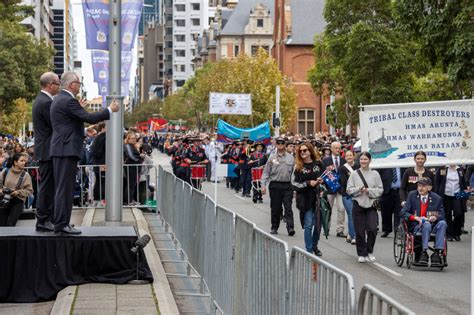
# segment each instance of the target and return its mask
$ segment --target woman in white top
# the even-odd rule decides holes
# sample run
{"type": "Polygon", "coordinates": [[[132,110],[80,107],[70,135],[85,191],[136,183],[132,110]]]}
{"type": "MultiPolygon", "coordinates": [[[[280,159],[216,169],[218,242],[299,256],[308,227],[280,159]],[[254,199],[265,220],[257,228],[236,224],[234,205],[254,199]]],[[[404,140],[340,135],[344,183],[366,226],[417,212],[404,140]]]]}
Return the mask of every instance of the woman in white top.
{"type": "Polygon", "coordinates": [[[373,253],[376,239],[378,216],[376,208],[374,206],[374,201],[378,199],[383,193],[383,186],[381,178],[377,171],[370,169],[371,155],[369,152],[362,152],[359,159],[360,169],[350,175],[348,180],[346,192],[353,197],[353,220],[356,236],[356,244],[358,259],[359,263],[368,262],[374,262],[376,259],[373,253]]]}

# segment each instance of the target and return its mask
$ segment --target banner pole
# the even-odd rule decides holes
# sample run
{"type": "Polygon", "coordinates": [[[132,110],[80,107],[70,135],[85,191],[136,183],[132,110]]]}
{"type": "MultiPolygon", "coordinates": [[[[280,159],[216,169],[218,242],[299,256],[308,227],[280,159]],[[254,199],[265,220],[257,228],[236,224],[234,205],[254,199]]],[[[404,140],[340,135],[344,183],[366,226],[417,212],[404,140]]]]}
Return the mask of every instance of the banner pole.
{"type": "Polygon", "coordinates": [[[122,222],[122,206],[123,180],[122,176],[123,154],[123,148],[122,144],[123,134],[123,98],[121,96],[121,0],[111,0],[109,4],[110,15],[109,20],[109,94],[107,97],[107,106],[114,99],[119,100],[120,108],[117,113],[111,113],[110,119],[107,123],[106,152],[106,163],[107,167],[106,176],[106,206],[105,221],[122,222]]]}

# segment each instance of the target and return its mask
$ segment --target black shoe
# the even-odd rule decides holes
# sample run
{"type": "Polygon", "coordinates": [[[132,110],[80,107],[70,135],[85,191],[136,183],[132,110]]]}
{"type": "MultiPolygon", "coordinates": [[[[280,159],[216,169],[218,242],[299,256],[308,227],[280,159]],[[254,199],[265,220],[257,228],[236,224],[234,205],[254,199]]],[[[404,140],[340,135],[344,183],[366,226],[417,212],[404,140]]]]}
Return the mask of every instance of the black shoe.
{"type": "Polygon", "coordinates": [[[450,236],[448,238],[447,236],[447,241],[453,242],[454,240],[454,238],[450,236]]]}
{"type": "Polygon", "coordinates": [[[383,232],[381,235],[382,238],[386,238],[390,233],[391,232],[383,232]]]}
{"type": "Polygon", "coordinates": [[[461,241],[461,240],[460,236],[454,236],[454,240],[457,241],[461,241]]]}
{"type": "Polygon", "coordinates": [[[434,251],[430,258],[431,260],[431,264],[432,266],[436,266],[441,265],[441,259],[439,254],[438,251],[434,251]]]}
{"type": "Polygon", "coordinates": [[[314,250],[314,254],[319,257],[323,256],[322,255],[322,252],[317,248],[315,249],[314,250]]]}
{"type": "Polygon", "coordinates": [[[53,231],[56,233],[64,234],[75,235],[79,235],[83,232],[69,225],[61,229],[53,231]]]}
{"type": "Polygon", "coordinates": [[[270,233],[271,234],[277,235],[278,233],[276,229],[272,229],[270,233]]]}
{"type": "Polygon", "coordinates": [[[253,203],[257,203],[257,200],[255,199],[253,199],[253,203]]]}
{"type": "Polygon", "coordinates": [[[342,232],[338,232],[336,235],[337,237],[346,238],[347,236],[342,232]]]}
{"type": "Polygon", "coordinates": [[[36,223],[36,231],[41,232],[53,232],[54,230],[54,226],[50,221],[43,223],[36,223]]]}
{"type": "Polygon", "coordinates": [[[294,229],[290,229],[288,232],[289,237],[290,236],[294,236],[295,234],[295,230],[294,229]]]}
{"type": "Polygon", "coordinates": [[[469,234],[469,231],[468,231],[463,228],[461,230],[462,234],[469,234]]]}
{"type": "Polygon", "coordinates": [[[253,197],[249,194],[245,194],[245,197],[249,198],[253,197]]]}
{"type": "Polygon", "coordinates": [[[428,259],[429,259],[428,255],[426,251],[422,251],[422,253],[420,255],[418,263],[421,265],[428,265],[428,259]]]}

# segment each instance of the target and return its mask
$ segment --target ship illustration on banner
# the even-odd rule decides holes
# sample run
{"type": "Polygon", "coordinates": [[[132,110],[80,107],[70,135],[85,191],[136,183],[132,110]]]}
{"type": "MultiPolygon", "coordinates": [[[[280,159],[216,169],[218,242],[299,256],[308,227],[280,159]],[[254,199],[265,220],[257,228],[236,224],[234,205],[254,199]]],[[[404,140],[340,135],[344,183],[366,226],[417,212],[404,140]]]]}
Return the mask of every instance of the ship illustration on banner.
{"type": "Polygon", "coordinates": [[[373,159],[384,158],[388,157],[390,154],[398,150],[398,148],[395,148],[389,143],[384,134],[385,128],[381,128],[382,132],[382,136],[374,142],[370,142],[370,132],[369,135],[369,151],[371,154],[373,159]]]}

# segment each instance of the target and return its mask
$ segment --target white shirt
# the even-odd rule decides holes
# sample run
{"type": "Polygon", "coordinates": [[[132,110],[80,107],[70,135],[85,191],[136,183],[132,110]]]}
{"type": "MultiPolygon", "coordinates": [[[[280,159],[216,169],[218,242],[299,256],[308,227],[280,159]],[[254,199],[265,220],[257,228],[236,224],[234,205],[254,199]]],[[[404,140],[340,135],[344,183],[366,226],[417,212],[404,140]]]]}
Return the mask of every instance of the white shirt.
{"type": "Polygon", "coordinates": [[[340,164],[340,156],[336,156],[332,155],[333,163],[333,165],[338,167],[342,166],[340,164]]]}
{"type": "Polygon", "coordinates": [[[45,94],[53,100],[53,96],[48,92],[44,90],[41,90],[41,92],[45,94]]]}
{"type": "Polygon", "coordinates": [[[456,193],[460,191],[459,178],[458,171],[457,173],[457,168],[453,170],[452,168],[448,167],[447,169],[446,180],[446,184],[444,194],[448,196],[455,196],[455,192],[456,193]]]}

